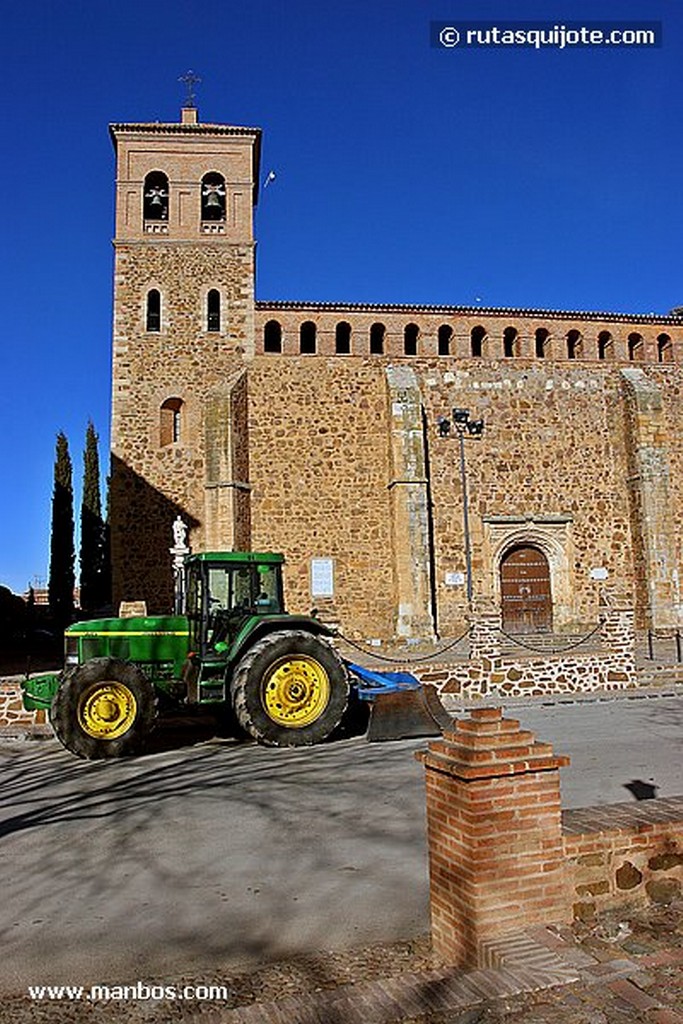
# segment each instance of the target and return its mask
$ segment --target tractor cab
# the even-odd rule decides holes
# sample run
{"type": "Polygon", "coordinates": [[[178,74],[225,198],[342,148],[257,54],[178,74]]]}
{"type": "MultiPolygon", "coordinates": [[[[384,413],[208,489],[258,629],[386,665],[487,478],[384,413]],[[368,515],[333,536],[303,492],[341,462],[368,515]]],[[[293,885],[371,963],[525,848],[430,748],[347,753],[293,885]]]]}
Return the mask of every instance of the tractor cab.
{"type": "Polygon", "coordinates": [[[202,659],[225,655],[232,647],[236,639],[249,621],[255,617],[284,614],[282,575],[283,556],[278,554],[223,552],[192,555],[186,560],[186,612],[189,624],[190,646],[202,659]]]}

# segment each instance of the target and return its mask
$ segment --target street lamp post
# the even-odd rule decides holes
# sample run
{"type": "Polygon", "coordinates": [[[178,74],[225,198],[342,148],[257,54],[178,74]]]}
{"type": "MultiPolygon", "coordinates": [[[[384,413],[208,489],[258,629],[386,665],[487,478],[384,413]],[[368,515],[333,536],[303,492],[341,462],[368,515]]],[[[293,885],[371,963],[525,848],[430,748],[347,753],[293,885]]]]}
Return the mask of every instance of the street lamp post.
{"type": "Polygon", "coordinates": [[[460,467],[461,483],[463,498],[463,519],[465,550],[466,574],[467,606],[471,608],[473,593],[471,543],[469,523],[469,512],[465,450],[465,436],[475,439],[481,439],[484,428],[484,419],[471,420],[469,410],[454,407],[451,419],[441,416],[436,420],[440,438],[450,438],[455,434],[459,441],[460,467]]]}

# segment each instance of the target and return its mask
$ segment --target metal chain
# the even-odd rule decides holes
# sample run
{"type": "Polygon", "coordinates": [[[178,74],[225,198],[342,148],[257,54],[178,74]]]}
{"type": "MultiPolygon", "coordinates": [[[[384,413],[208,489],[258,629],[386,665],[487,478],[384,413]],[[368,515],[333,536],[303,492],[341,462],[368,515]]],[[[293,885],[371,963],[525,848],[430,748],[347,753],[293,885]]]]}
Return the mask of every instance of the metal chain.
{"type": "Polygon", "coordinates": [[[445,646],[427,655],[419,657],[392,658],[385,655],[378,654],[371,650],[364,648],[338,631],[335,635],[355,649],[362,653],[382,662],[397,664],[404,664],[425,662],[445,653],[459,644],[469,633],[473,627],[469,626],[462,635],[445,646]]]}
{"type": "Polygon", "coordinates": [[[537,653],[563,653],[573,649],[583,644],[602,628],[602,622],[599,622],[594,629],[577,641],[562,647],[552,647],[546,648],[535,647],[524,642],[509,634],[501,627],[497,627],[498,631],[509,640],[516,645],[537,653]]]}

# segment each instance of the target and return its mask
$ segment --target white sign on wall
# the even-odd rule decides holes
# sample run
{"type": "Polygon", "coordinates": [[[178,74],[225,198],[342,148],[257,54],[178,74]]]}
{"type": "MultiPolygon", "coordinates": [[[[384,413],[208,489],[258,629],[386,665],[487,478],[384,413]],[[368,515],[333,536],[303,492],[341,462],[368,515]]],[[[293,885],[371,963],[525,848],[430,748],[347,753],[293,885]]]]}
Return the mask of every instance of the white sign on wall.
{"type": "Polygon", "coordinates": [[[330,598],[334,596],[334,579],[333,560],[328,558],[313,558],[310,563],[311,587],[311,593],[312,597],[325,598],[330,598]]]}
{"type": "Polygon", "coordinates": [[[448,572],[445,576],[445,584],[448,586],[461,586],[465,584],[465,574],[462,572],[448,572]]]}
{"type": "Polygon", "coordinates": [[[595,567],[590,570],[590,578],[593,580],[606,580],[609,574],[607,569],[603,567],[595,567]]]}

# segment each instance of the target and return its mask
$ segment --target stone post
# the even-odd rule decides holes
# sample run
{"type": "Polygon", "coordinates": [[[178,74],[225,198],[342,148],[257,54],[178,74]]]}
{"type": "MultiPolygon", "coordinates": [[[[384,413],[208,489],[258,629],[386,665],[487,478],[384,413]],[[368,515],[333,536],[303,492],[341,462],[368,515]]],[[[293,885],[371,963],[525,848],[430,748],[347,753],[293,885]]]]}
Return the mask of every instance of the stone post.
{"type": "Polygon", "coordinates": [[[542,922],[570,922],[572,905],[565,879],[561,823],[559,768],[570,763],[567,756],[554,756],[551,744],[536,742],[533,733],[521,729],[517,720],[503,718],[501,709],[485,708],[472,711],[469,719],[457,720],[444,737],[416,755],[426,768],[427,818],[430,873],[430,901],[433,950],[454,965],[484,964],[483,947],[502,936],[542,922]]]}
{"type": "Polygon", "coordinates": [[[477,610],[470,618],[470,657],[473,661],[485,658],[492,660],[500,656],[502,636],[500,631],[501,627],[501,615],[498,610],[477,610]]]}
{"type": "Polygon", "coordinates": [[[635,613],[633,607],[621,603],[614,606],[602,606],[601,611],[601,623],[600,636],[602,644],[610,656],[618,658],[618,666],[608,671],[608,681],[623,686],[637,686],[635,655],[635,613]]]}
{"type": "Polygon", "coordinates": [[[600,633],[603,644],[610,650],[629,655],[634,659],[635,638],[634,617],[634,610],[632,606],[604,606],[600,609],[601,619],[601,626],[600,633]]]}

